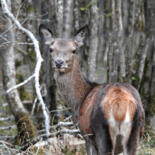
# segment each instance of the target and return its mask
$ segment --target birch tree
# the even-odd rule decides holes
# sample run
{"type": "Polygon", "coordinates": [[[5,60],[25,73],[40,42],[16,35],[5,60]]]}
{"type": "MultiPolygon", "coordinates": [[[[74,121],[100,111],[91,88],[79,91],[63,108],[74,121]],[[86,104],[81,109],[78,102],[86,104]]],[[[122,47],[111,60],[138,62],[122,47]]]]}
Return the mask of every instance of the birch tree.
{"type": "Polygon", "coordinates": [[[89,67],[88,66],[89,80],[91,81],[95,81],[96,73],[96,60],[98,49],[98,41],[99,43],[98,36],[98,22],[99,24],[98,20],[99,16],[98,11],[97,1],[96,0],[92,0],[91,3],[92,6],[90,8],[90,16],[91,14],[90,23],[91,27],[90,28],[90,39],[89,46],[90,44],[89,50],[88,61],[88,65],[89,67]]]}
{"type": "MultiPolygon", "coordinates": [[[[5,24],[4,29],[1,29],[1,32],[8,31],[7,35],[6,36],[5,34],[6,38],[1,38],[1,43],[5,42],[2,39],[6,39],[11,42],[10,45],[11,46],[2,46],[1,48],[0,57],[1,55],[2,69],[3,82],[4,90],[6,91],[10,88],[15,86],[16,84],[16,78],[15,59],[15,55],[14,50],[16,38],[15,40],[15,29],[14,29],[12,21],[7,16],[7,18],[4,24],[5,24]]],[[[29,116],[28,112],[24,107],[20,99],[17,89],[13,89],[12,91],[6,94],[6,98],[10,108],[15,118],[16,123],[18,130],[18,137],[16,140],[17,144],[24,144],[29,141],[36,136],[35,135],[35,128],[29,116]]],[[[10,12],[11,10],[11,1],[8,0],[7,2],[10,12]]]]}

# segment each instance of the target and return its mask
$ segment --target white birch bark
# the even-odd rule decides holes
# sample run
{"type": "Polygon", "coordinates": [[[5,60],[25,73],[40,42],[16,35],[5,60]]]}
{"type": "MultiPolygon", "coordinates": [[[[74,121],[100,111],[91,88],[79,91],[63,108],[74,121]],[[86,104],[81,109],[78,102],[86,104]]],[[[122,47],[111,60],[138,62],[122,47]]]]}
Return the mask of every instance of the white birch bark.
{"type": "Polygon", "coordinates": [[[91,25],[90,40],[90,45],[88,59],[88,70],[89,80],[91,81],[95,81],[96,77],[95,79],[96,71],[96,60],[98,49],[98,40],[99,42],[98,37],[98,12],[97,1],[95,0],[90,1],[92,2],[92,5],[90,10],[91,12],[91,25]]]}
{"type": "Polygon", "coordinates": [[[64,1],[62,0],[58,0],[57,5],[57,9],[56,13],[57,17],[57,28],[58,36],[61,37],[62,37],[63,31],[63,26],[64,18],[63,20],[64,6],[64,1]]]}
{"type": "Polygon", "coordinates": [[[65,6],[64,10],[65,8],[64,13],[64,25],[63,23],[64,27],[63,36],[65,38],[70,38],[72,33],[73,27],[73,12],[74,4],[74,0],[67,0],[65,4],[65,6]]]}
{"type": "Polygon", "coordinates": [[[120,76],[119,74],[120,81],[124,82],[123,81],[122,77],[123,78],[124,78],[126,74],[126,68],[125,59],[125,55],[124,50],[125,50],[124,46],[126,46],[122,43],[124,43],[124,34],[123,30],[124,31],[123,27],[122,14],[122,0],[118,0],[116,4],[116,11],[117,9],[116,14],[116,21],[118,33],[118,47],[120,54],[120,76]]]}
{"type": "Polygon", "coordinates": [[[10,11],[8,8],[6,1],[7,0],[1,0],[1,3],[3,11],[9,18],[9,19],[13,21],[20,30],[28,35],[28,36],[32,41],[33,42],[36,56],[37,63],[36,64],[34,73],[35,83],[36,92],[38,99],[39,100],[42,107],[43,112],[45,119],[45,124],[47,138],[49,135],[49,127],[50,121],[49,117],[45,104],[41,95],[40,89],[39,78],[39,74],[41,66],[43,60],[40,53],[39,44],[37,40],[31,32],[23,27],[10,11]]]}
{"type": "Polygon", "coordinates": [[[143,50],[142,48],[143,52],[141,50],[142,55],[141,53],[141,56],[139,67],[138,74],[139,79],[139,83],[138,88],[140,88],[141,83],[144,73],[145,63],[146,59],[149,49],[149,40],[147,40],[146,43],[146,45],[144,49],[143,50]]]}
{"type": "MultiPolygon", "coordinates": [[[[15,41],[15,33],[14,28],[13,28],[9,29],[8,38],[9,38],[11,42],[10,41],[10,46],[9,48],[5,48],[1,54],[3,62],[2,60],[3,79],[3,82],[5,90],[7,90],[12,87],[16,85],[16,77],[15,60],[15,55],[14,51],[15,41]]],[[[7,97],[8,102],[10,106],[11,110],[15,116],[20,112],[27,113],[26,108],[25,110],[24,106],[23,106],[18,93],[17,89],[14,89],[6,95],[7,97]]],[[[7,21],[6,29],[12,27],[13,23],[12,23],[11,19],[7,18],[8,23],[7,21]]],[[[11,1],[9,0],[7,0],[8,5],[8,9],[11,10],[11,1]]]]}

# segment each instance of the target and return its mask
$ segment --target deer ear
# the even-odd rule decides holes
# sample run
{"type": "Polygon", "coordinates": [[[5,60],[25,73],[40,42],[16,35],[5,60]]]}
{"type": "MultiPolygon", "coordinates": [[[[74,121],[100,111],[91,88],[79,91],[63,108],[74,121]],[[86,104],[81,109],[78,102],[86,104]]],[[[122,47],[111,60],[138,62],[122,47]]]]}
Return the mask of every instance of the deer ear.
{"type": "Polygon", "coordinates": [[[74,37],[75,42],[78,46],[79,47],[83,46],[84,42],[85,39],[87,34],[88,34],[88,26],[86,25],[84,26],[77,31],[75,35],[75,39],[74,37]]]}
{"type": "Polygon", "coordinates": [[[39,27],[39,34],[42,39],[43,37],[43,39],[45,42],[45,44],[49,44],[48,45],[52,43],[54,40],[51,30],[46,27],[45,25],[41,24],[39,27]]]}

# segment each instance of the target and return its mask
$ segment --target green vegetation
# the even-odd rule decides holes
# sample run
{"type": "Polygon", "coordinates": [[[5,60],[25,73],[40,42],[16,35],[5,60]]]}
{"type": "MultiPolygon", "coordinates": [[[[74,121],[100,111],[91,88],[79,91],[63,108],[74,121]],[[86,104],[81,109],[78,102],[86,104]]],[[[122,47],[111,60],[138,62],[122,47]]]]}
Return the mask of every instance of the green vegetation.
{"type": "Polygon", "coordinates": [[[81,11],[85,11],[89,9],[92,5],[95,5],[93,4],[97,2],[89,2],[85,7],[81,7],[80,9],[81,11]]]}

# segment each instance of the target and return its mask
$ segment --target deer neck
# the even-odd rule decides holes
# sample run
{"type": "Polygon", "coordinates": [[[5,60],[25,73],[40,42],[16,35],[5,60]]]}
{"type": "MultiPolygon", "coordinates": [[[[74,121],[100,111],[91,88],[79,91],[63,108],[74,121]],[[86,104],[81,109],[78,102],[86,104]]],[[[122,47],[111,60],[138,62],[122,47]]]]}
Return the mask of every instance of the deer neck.
{"type": "Polygon", "coordinates": [[[59,74],[57,73],[55,78],[56,80],[57,85],[61,95],[64,101],[67,105],[67,106],[71,107],[74,116],[74,120],[76,121],[78,117],[79,109],[86,96],[90,90],[91,89],[91,85],[86,81],[82,75],[78,61],[78,58],[75,58],[74,61],[73,67],[71,71],[67,73],[63,74],[59,74]]]}

